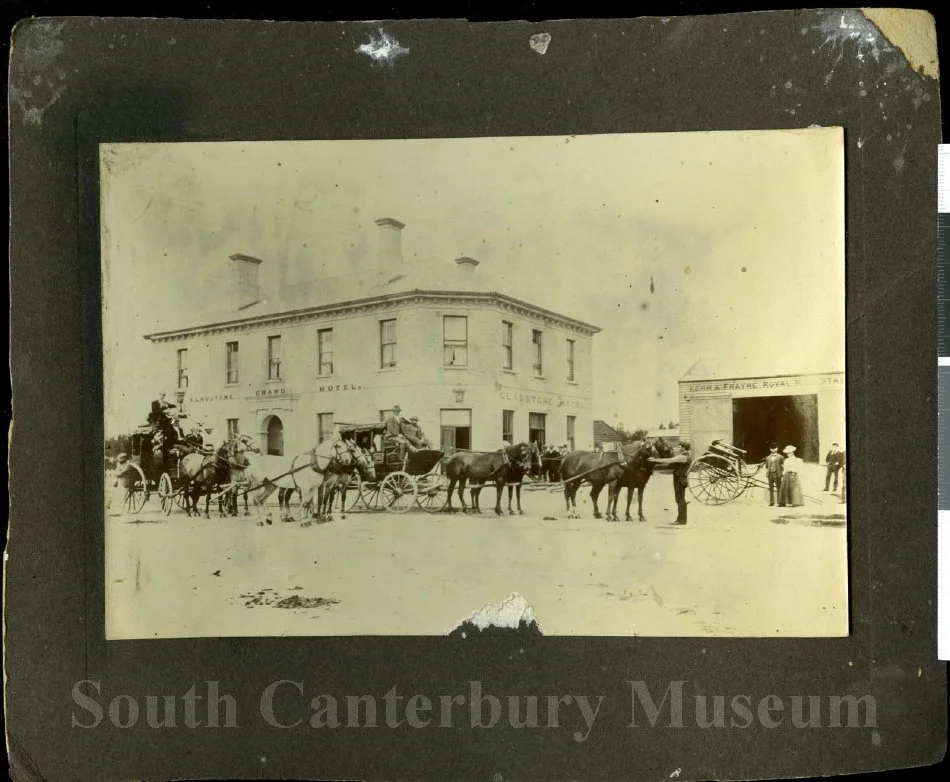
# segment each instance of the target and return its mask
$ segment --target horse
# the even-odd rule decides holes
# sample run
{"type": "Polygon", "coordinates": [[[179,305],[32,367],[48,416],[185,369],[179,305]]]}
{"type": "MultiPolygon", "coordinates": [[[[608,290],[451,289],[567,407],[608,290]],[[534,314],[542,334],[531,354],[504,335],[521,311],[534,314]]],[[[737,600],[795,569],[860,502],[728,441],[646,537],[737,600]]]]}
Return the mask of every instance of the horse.
{"type": "Polygon", "coordinates": [[[447,503],[447,511],[454,512],[451,502],[453,490],[458,486],[458,496],[464,513],[469,511],[464,502],[464,490],[467,482],[482,484],[490,480],[496,487],[496,502],[495,511],[498,516],[503,515],[501,507],[502,488],[505,483],[508,465],[522,462],[534,444],[520,443],[504,449],[506,460],[500,451],[485,453],[459,452],[450,458],[445,467],[445,474],[449,480],[447,503]]]}
{"type": "Polygon", "coordinates": [[[252,497],[259,520],[258,526],[270,525],[273,521],[269,510],[261,521],[261,510],[267,498],[277,490],[285,490],[277,494],[282,521],[293,521],[289,507],[289,498],[295,490],[300,492],[304,507],[312,505],[314,493],[324,480],[328,469],[350,464],[354,459],[352,443],[337,439],[328,439],[318,445],[311,451],[292,457],[257,454],[249,458],[245,474],[251,485],[246,491],[252,493],[252,497]]]}
{"type": "Polygon", "coordinates": [[[554,451],[548,451],[543,454],[542,461],[541,473],[547,479],[549,483],[557,483],[560,479],[560,473],[562,461],[561,453],[554,451]]]}
{"type": "MultiPolygon", "coordinates": [[[[376,482],[375,464],[371,452],[355,445],[355,460],[349,465],[328,473],[324,481],[318,488],[318,506],[314,518],[323,521],[333,521],[332,508],[335,496],[339,491],[341,498],[342,518],[346,519],[346,495],[348,483],[354,470],[358,470],[361,479],[365,482],[376,482]]],[[[310,526],[312,522],[308,520],[302,523],[301,526],[310,526]]],[[[312,498],[310,504],[312,506],[312,498]]]]}
{"type": "MultiPolygon", "coordinates": [[[[541,468],[541,460],[540,451],[536,443],[530,443],[521,461],[511,461],[504,476],[504,483],[507,487],[508,499],[508,509],[509,515],[515,515],[512,506],[513,493],[516,491],[518,515],[524,515],[520,502],[523,477],[528,474],[534,475],[536,470],[541,468]]],[[[472,507],[474,512],[480,513],[479,498],[483,485],[478,485],[471,488],[472,507]]]]}
{"type": "Polygon", "coordinates": [[[564,493],[568,517],[573,519],[581,518],[576,508],[576,493],[583,482],[588,482],[592,485],[590,496],[594,506],[594,518],[598,519],[602,518],[598,505],[598,497],[604,486],[612,483],[620,478],[626,465],[622,453],[614,452],[573,451],[565,457],[561,467],[561,477],[564,484],[564,493]]]}
{"type": "MultiPolygon", "coordinates": [[[[186,510],[189,517],[193,514],[199,517],[198,500],[203,493],[206,497],[205,518],[210,518],[210,502],[212,493],[221,485],[230,482],[230,445],[226,442],[211,454],[193,451],[185,453],[179,460],[179,474],[183,479],[183,493],[186,499],[186,510]]],[[[185,450],[178,446],[179,453],[185,450]]],[[[219,511],[224,506],[219,504],[219,511]]]]}
{"type": "Polygon", "coordinates": [[[243,492],[244,504],[244,515],[249,516],[247,491],[241,492],[241,487],[246,484],[245,477],[245,472],[248,465],[247,452],[259,454],[260,452],[251,439],[245,435],[239,435],[228,441],[229,451],[229,488],[221,497],[228,515],[234,517],[238,515],[238,494],[243,492]]]}
{"type": "Polygon", "coordinates": [[[632,521],[630,510],[633,490],[636,489],[638,498],[638,519],[642,522],[646,521],[642,510],[643,494],[647,483],[653,473],[654,465],[647,460],[656,456],[667,458],[673,455],[672,450],[664,440],[660,439],[653,444],[645,441],[623,446],[623,453],[627,465],[620,477],[613,482],[608,488],[607,520],[619,521],[617,514],[617,505],[621,488],[627,488],[625,521],[632,521]]]}

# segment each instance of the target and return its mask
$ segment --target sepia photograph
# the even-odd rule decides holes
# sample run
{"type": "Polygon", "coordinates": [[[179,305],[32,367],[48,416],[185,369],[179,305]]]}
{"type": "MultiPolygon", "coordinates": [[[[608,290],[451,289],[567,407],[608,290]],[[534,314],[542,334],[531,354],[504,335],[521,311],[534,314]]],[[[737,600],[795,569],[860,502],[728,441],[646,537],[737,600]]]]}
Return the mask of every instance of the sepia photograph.
{"type": "Polygon", "coordinates": [[[104,393],[106,639],[290,636],[440,636],[465,628],[531,625],[550,636],[754,637],[839,637],[848,635],[844,179],[843,129],[816,127],[791,130],[425,139],[103,144],[99,145],[104,393]]]}

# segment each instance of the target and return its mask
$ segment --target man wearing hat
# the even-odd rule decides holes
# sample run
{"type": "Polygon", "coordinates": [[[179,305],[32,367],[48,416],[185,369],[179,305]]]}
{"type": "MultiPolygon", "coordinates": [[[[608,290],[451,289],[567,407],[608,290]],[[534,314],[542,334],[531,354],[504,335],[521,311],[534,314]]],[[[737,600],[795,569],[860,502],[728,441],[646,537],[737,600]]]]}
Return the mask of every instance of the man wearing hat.
{"type": "Polygon", "coordinates": [[[415,450],[431,448],[431,443],[424,435],[419,424],[419,418],[413,415],[408,423],[403,426],[402,434],[405,436],[409,443],[415,450]]]}
{"type": "Polygon", "coordinates": [[[779,453],[776,443],[771,443],[769,456],[765,458],[765,465],[769,490],[769,506],[775,506],[775,495],[780,493],[785,457],[779,453]]]}
{"type": "Polygon", "coordinates": [[[795,455],[796,447],[788,444],[783,451],[785,455],[783,474],[779,495],[779,507],[794,506],[803,506],[804,502],[800,479],[800,474],[804,465],[803,461],[795,455]]]}
{"type": "Polygon", "coordinates": [[[387,447],[398,447],[400,460],[404,457],[408,446],[408,442],[403,432],[403,423],[400,418],[401,408],[398,404],[392,408],[390,415],[385,420],[385,428],[383,436],[383,441],[384,451],[387,447]]]}
{"type": "Polygon", "coordinates": [[[649,462],[662,466],[672,467],[674,495],[678,511],[676,519],[673,523],[677,525],[687,525],[687,508],[688,502],[685,498],[685,493],[688,486],[688,474],[692,463],[691,448],[689,442],[679,442],[680,453],[672,457],[666,458],[653,457],[648,459],[649,462]]]}
{"type": "Polygon", "coordinates": [[[824,489],[825,493],[829,491],[829,485],[833,475],[834,481],[832,492],[837,492],[838,486],[839,473],[844,463],[844,454],[840,451],[837,443],[833,443],[831,449],[826,456],[825,462],[826,466],[826,475],[824,489]]]}

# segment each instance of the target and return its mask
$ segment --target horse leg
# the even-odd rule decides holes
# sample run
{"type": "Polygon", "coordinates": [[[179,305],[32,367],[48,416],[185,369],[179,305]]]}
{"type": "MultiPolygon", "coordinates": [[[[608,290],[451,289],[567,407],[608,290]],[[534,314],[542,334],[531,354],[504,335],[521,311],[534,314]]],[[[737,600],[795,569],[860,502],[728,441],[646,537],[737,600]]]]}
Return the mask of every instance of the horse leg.
{"type": "Polygon", "coordinates": [[[592,483],[592,487],[590,497],[594,507],[594,519],[601,519],[602,515],[599,510],[598,503],[599,495],[603,487],[603,483],[592,483]]]}
{"type": "Polygon", "coordinates": [[[496,482],[496,502],[495,511],[497,516],[503,516],[503,511],[501,505],[501,499],[504,489],[505,480],[504,479],[496,482]]]}
{"type": "Polygon", "coordinates": [[[462,477],[459,482],[458,495],[462,508],[462,513],[467,513],[469,509],[465,504],[464,499],[464,491],[467,481],[466,477],[462,477]]]}
{"type": "Polygon", "coordinates": [[[512,485],[508,485],[507,489],[508,499],[508,511],[509,515],[514,515],[512,508],[512,499],[513,491],[514,487],[512,485]]]}
{"type": "Polygon", "coordinates": [[[520,481],[515,486],[517,506],[519,515],[525,515],[521,505],[521,493],[522,485],[520,481]]]}
{"type": "Polygon", "coordinates": [[[627,487],[626,504],[626,511],[625,520],[629,522],[633,520],[630,514],[630,507],[632,499],[633,487],[627,487]]]}
{"type": "Polygon", "coordinates": [[[643,493],[646,486],[637,487],[638,501],[638,516],[640,522],[645,522],[646,520],[643,514],[642,504],[643,502],[643,493]]]}
{"type": "Polygon", "coordinates": [[[613,507],[615,504],[615,497],[619,492],[619,488],[612,481],[607,483],[607,502],[605,515],[606,521],[614,521],[613,512],[613,507]]]}
{"type": "Polygon", "coordinates": [[[264,485],[255,495],[253,500],[258,518],[257,526],[272,525],[272,520],[270,512],[264,508],[264,504],[278,487],[270,481],[266,481],[264,485]],[[263,508],[265,515],[262,521],[260,517],[263,508]]]}
{"type": "Polygon", "coordinates": [[[451,502],[453,493],[455,489],[456,483],[456,479],[450,477],[449,484],[447,495],[447,500],[446,509],[449,514],[454,512],[451,502]]]}
{"type": "Polygon", "coordinates": [[[569,483],[565,483],[563,489],[565,501],[566,508],[566,512],[569,518],[573,518],[571,507],[571,497],[570,499],[571,486],[569,483]]]}

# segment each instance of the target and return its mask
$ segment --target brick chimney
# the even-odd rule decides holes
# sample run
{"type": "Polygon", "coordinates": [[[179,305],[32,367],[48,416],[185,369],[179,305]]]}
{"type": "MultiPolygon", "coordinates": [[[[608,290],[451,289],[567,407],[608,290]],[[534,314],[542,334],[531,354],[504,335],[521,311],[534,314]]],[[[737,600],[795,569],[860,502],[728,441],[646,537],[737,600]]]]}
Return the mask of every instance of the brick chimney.
{"type": "Polygon", "coordinates": [[[479,261],[466,256],[463,256],[455,259],[455,263],[461,268],[464,269],[470,273],[474,272],[475,268],[479,265],[479,261]]]}
{"type": "Polygon", "coordinates": [[[404,224],[391,218],[382,218],[375,221],[376,225],[379,226],[378,267],[379,271],[397,273],[403,270],[403,261],[401,243],[401,234],[404,224]]]}
{"type": "Polygon", "coordinates": [[[235,254],[230,256],[231,268],[231,307],[235,310],[240,310],[248,307],[260,301],[259,266],[262,260],[242,254],[235,254]]]}

